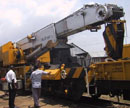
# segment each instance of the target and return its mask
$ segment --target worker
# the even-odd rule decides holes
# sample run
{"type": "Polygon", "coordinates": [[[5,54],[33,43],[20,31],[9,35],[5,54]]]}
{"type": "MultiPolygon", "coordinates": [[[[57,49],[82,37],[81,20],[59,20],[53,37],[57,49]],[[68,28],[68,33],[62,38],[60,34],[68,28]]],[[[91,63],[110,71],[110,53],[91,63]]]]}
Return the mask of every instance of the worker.
{"type": "Polygon", "coordinates": [[[50,72],[46,72],[42,70],[40,70],[41,66],[42,65],[39,65],[34,67],[34,71],[32,73],[30,78],[32,82],[32,94],[34,102],[34,108],[39,108],[40,107],[39,102],[39,100],[41,92],[41,81],[42,75],[46,75],[51,73],[50,72]]]}
{"type": "Polygon", "coordinates": [[[15,101],[16,92],[17,86],[17,81],[15,72],[13,70],[13,66],[10,66],[9,70],[6,74],[6,77],[5,77],[8,83],[9,97],[9,108],[16,108],[14,103],[15,101]]]}

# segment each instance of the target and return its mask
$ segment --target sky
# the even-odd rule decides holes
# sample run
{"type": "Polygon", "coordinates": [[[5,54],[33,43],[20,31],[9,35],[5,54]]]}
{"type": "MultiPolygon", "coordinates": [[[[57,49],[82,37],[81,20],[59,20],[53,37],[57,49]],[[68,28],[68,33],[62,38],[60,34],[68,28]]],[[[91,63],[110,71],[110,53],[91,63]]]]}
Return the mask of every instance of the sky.
{"type": "MultiPolygon", "coordinates": [[[[2,45],[8,42],[9,41],[16,42],[21,39],[34,32],[52,23],[58,22],[60,20],[71,14],[77,10],[81,8],[86,4],[95,3],[105,4],[109,3],[116,4],[119,6],[123,7],[125,14],[125,16],[126,17],[122,18],[126,20],[126,24],[125,29],[126,27],[125,37],[124,43],[130,44],[130,32],[129,34],[130,29],[130,13],[129,15],[130,8],[129,3],[130,5],[130,0],[0,0],[0,45],[2,45]]],[[[68,39],[68,43],[74,43],[85,50],[89,52],[96,52],[103,51],[105,44],[104,46],[104,41],[102,35],[104,29],[103,27],[100,31],[96,32],[85,31],[74,35],[69,37],[68,39]]]]}

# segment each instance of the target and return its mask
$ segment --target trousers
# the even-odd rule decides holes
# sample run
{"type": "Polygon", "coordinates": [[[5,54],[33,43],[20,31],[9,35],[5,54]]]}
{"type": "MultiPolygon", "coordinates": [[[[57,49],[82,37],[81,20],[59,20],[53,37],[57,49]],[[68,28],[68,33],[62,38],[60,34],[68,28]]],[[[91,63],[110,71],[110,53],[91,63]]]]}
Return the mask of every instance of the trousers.
{"type": "Polygon", "coordinates": [[[14,105],[16,93],[16,89],[12,88],[12,84],[10,83],[8,84],[9,94],[9,108],[15,108],[15,103],[14,105]]]}
{"type": "Polygon", "coordinates": [[[34,106],[41,106],[39,104],[39,100],[41,93],[41,88],[32,88],[32,94],[34,102],[34,106]]]}

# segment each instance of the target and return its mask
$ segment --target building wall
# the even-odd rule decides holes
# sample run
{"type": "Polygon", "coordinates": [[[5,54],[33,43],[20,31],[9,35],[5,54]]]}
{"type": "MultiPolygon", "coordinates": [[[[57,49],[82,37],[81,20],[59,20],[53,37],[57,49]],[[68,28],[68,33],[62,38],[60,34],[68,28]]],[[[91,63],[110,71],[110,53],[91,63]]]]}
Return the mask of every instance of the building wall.
{"type": "Polygon", "coordinates": [[[104,62],[106,58],[107,57],[92,57],[91,60],[92,63],[104,62]]]}
{"type": "Polygon", "coordinates": [[[91,58],[89,54],[86,55],[88,56],[77,56],[78,59],[78,63],[83,66],[88,67],[89,66],[91,62],[91,58]]]}

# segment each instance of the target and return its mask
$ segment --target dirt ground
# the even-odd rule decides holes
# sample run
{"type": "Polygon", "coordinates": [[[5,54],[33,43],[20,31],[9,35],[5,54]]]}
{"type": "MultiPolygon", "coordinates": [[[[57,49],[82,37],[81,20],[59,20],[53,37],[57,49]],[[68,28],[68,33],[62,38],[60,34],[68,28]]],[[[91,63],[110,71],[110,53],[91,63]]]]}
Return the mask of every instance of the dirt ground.
{"type": "MultiPolygon", "coordinates": [[[[25,96],[18,96],[17,94],[15,101],[15,105],[20,108],[33,108],[33,99],[31,95],[25,96]]],[[[69,105],[70,104],[69,102],[67,107],[66,105],[56,102],[58,103],[55,102],[55,104],[52,98],[50,99],[46,98],[48,99],[44,98],[40,98],[40,104],[41,108],[70,108],[69,105]]],[[[0,99],[0,108],[3,108],[6,107],[4,108],[8,107],[8,96],[2,96],[4,94],[1,90],[0,93],[0,94],[2,97],[0,99]]]]}
{"type": "MultiPolygon", "coordinates": [[[[54,97],[44,97],[40,98],[40,104],[41,108],[93,108],[91,107],[85,107],[85,106],[81,104],[77,104],[77,103],[71,101],[58,98],[54,97]]],[[[15,101],[15,105],[20,108],[33,108],[33,99],[31,95],[23,96],[18,96],[17,94],[15,101]]],[[[0,91],[0,108],[4,108],[8,107],[8,95],[4,96],[3,97],[4,93],[5,92],[0,91]]],[[[118,105],[117,104],[112,107],[113,108],[130,108],[130,106],[126,106],[122,105],[124,106],[118,105]]],[[[130,101],[127,102],[130,103],[130,101]]],[[[107,97],[102,97],[105,98],[107,97]]],[[[105,107],[100,107],[103,108],[105,107]]]]}
{"type": "MultiPolygon", "coordinates": [[[[71,101],[62,99],[55,97],[41,97],[40,100],[40,108],[80,108],[80,107],[71,101]]],[[[33,99],[31,95],[23,96],[18,96],[17,94],[15,101],[15,105],[20,108],[33,108],[33,99]]],[[[7,94],[6,96],[2,96],[4,95],[4,92],[0,91],[0,108],[4,108],[8,107],[8,98],[7,94]]],[[[84,108],[86,107],[81,107],[84,108]]]]}

